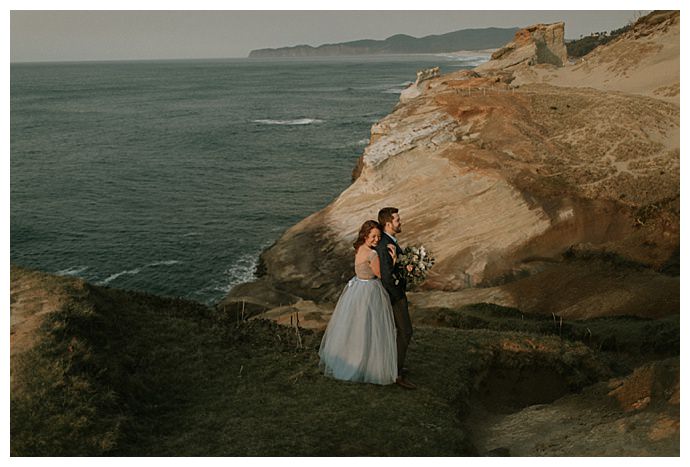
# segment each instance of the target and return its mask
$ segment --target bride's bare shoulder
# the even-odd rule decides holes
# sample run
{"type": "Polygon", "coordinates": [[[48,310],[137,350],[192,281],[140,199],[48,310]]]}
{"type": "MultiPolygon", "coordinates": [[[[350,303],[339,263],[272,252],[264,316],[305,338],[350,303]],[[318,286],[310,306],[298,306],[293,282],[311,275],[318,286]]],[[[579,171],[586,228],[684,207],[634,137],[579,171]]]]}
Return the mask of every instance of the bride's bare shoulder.
{"type": "Polygon", "coordinates": [[[355,254],[356,258],[363,259],[368,258],[371,256],[372,252],[375,252],[375,250],[366,246],[367,245],[361,245],[358,249],[355,254]]]}

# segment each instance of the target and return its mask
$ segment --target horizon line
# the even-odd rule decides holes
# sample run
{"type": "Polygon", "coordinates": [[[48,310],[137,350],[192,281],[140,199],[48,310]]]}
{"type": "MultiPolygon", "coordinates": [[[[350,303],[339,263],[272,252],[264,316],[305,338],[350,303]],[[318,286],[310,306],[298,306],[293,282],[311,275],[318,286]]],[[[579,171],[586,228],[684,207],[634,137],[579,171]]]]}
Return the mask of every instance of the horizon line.
{"type": "MultiPolygon", "coordinates": [[[[291,61],[321,59],[335,58],[380,57],[403,56],[440,56],[460,52],[471,52],[480,53],[487,50],[495,50],[499,48],[489,48],[491,49],[467,50],[460,49],[450,52],[404,53],[396,53],[337,55],[309,56],[299,57],[251,57],[247,56],[231,57],[204,57],[186,58],[182,57],[174,58],[141,58],[95,59],[67,59],[20,61],[10,61],[10,65],[21,64],[45,64],[68,63],[95,63],[118,62],[135,62],[158,61],[215,61],[245,59],[254,61],[269,60],[274,60],[291,61]]],[[[266,50],[264,49],[254,49],[257,50],[266,50]]]]}

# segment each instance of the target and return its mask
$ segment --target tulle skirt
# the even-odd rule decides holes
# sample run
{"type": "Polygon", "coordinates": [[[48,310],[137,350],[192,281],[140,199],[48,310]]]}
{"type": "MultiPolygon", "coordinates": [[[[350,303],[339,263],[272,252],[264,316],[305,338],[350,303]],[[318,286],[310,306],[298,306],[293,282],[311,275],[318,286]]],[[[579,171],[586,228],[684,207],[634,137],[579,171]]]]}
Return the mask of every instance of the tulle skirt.
{"type": "Polygon", "coordinates": [[[338,301],[322,340],[319,351],[320,367],[326,375],[341,380],[379,384],[389,384],[394,382],[397,376],[397,362],[396,333],[391,303],[388,294],[378,279],[365,280],[354,277],[346,286],[338,301]]]}

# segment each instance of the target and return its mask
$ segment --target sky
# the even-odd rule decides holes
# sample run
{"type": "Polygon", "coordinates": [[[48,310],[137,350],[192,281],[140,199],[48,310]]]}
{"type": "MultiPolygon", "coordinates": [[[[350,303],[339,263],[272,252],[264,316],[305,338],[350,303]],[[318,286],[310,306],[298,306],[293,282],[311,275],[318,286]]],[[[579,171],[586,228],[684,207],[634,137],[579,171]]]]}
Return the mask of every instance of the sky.
{"type": "Polygon", "coordinates": [[[362,39],[383,39],[399,33],[420,37],[471,28],[500,27],[522,27],[537,23],[565,22],[565,39],[571,39],[599,31],[608,31],[621,27],[648,10],[573,11],[546,11],[542,10],[508,11],[503,10],[479,11],[253,11],[30,11],[15,8],[10,14],[10,62],[163,59],[225,58],[246,57],[252,49],[308,44],[313,46],[362,39]]]}

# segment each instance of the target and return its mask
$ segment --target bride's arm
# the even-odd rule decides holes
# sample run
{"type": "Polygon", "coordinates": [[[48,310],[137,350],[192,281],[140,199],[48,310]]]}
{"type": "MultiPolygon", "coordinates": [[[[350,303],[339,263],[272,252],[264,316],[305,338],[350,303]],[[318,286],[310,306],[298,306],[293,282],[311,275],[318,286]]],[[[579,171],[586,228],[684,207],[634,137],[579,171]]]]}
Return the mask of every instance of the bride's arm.
{"type": "Polygon", "coordinates": [[[393,244],[389,244],[387,245],[389,253],[392,259],[394,266],[397,262],[397,256],[396,252],[395,247],[393,244]]]}
{"type": "Polygon", "coordinates": [[[381,274],[380,261],[378,255],[375,255],[370,262],[370,265],[373,272],[376,277],[380,279],[381,278],[381,274]]]}

